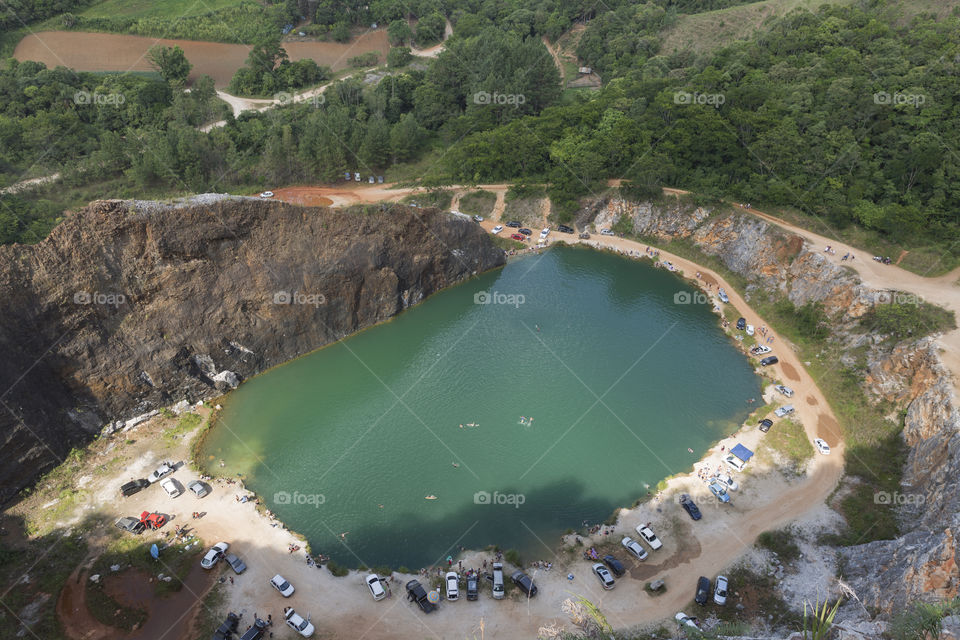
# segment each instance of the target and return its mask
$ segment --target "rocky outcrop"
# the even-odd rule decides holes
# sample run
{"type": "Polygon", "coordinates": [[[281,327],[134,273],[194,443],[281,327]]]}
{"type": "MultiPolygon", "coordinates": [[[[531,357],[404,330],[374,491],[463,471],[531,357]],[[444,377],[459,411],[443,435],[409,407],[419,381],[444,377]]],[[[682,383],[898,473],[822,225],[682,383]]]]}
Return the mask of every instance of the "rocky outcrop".
{"type": "Polygon", "coordinates": [[[593,222],[598,229],[623,225],[624,216],[636,234],[662,240],[685,239],[704,253],[719,258],[725,266],[745,280],[747,297],[777,291],[798,306],[811,301],[823,303],[825,311],[834,319],[834,337],[850,348],[868,346],[868,371],[863,389],[877,401],[884,400],[905,413],[903,436],[909,448],[901,493],[877,497],[897,506],[903,535],[895,540],[880,541],[841,549],[845,577],[863,603],[874,610],[889,613],[916,599],[940,599],[957,597],[960,586],[960,545],[956,534],[960,529],[960,421],[950,375],[941,362],[934,338],[888,348],[878,337],[852,333],[856,320],[878,303],[890,300],[890,292],[876,291],[862,285],[855,271],[834,265],[804,243],[802,239],[758,218],[737,212],[714,212],[681,198],[670,198],[654,204],[629,202],[614,198],[591,201],[585,206],[578,224],[593,222]]]}
{"type": "Polygon", "coordinates": [[[179,204],[109,201],[96,202],[70,217],[37,246],[0,246],[0,351],[4,356],[0,374],[0,500],[7,498],[78,445],[99,433],[107,422],[120,420],[119,428],[157,408],[219,395],[252,375],[391,317],[444,287],[504,263],[504,255],[477,224],[435,211],[395,207],[387,211],[345,211],[297,207],[255,199],[206,196],[179,204]]]}
{"type": "Polygon", "coordinates": [[[952,599],[960,595],[960,542],[956,534],[960,529],[960,421],[950,375],[941,362],[935,340],[925,339],[898,347],[870,359],[866,387],[873,397],[905,408],[903,436],[909,448],[900,493],[882,497],[897,505],[902,535],[894,540],[873,542],[841,550],[846,576],[865,604],[885,613],[894,613],[910,601],[952,599]]]}
{"type": "Polygon", "coordinates": [[[635,234],[662,240],[683,239],[693,243],[703,253],[719,258],[727,268],[747,280],[747,296],[763,292],[778,292],[799,306],[811,301],[822,302],[828,314],[848,321],[858,318],[871,308],[875,292],[861,284],[855,272],[835,265],[807,246],[801,238],[750,215],[735,213],[717,213],[681,198],[669,198],[653,204],[632,202],[617,198],[605,198],[587,203],[577,223],[592,222],[597,228],[611,228],[626,216],[635,234]]]}

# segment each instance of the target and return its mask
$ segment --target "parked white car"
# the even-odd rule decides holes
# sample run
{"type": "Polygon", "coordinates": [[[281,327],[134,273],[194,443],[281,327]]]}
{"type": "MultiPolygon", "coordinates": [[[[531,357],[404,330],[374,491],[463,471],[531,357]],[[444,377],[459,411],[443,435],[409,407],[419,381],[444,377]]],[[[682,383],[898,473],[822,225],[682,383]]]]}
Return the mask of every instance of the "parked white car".
{"type": "Polygon", "coordinates": [[[457,572],[446,572],[445,578],[446,594],[446,599],[449,601],[454,601],[459,598],[458,579],[457,572]]]}
{"type": "Polygon", "coordinates": [[[160,485],[170,498],[175,498],[182,494],[182,490],[173,478],[168,478],[162,481],[160,485]]]}
{"type": "Polygon", "coordinates": [[[755,329],[753,325],[747,323],[745,331],[748,336],[753,336],[755,333],[755,329]]]}
{"type": "Polygon", "coordinates": [[[652,550],[657,550],[662,547],[662,543],[650,528],[645,525],[637,525],[636,530],[640,537],[648,543],[652,550]]]}
{"type": "Polygon", "coordinates": [[[174,471],[173,467],[167,464],[168,463],[163,463],[148,476],[148,481],[152,484],[156,482],[170,474],[174,471]]]}
{"type": "Polygon", "coordinates": [[[258,195],[262,198],[270,198],[274,196],[274,193],[271,191],[264,191],[258,195]]]}
{"type": "Polygon", "coordinates": [[[600,233],[604,236],[614,236],[615,234],[609,229],[601,229],[600,233]]]}
{"type": "Polygon", "coordinates": [[[546,239],[550,232],[549,228],[544,228],[540,233],[540,239],[541,241],[546,239]]]}
{"type": "Polygon", "coordinates": [[[270,584],[284,597],[289,597],[294,593],[295,589],[284,577],[278,574],[270,579],[270,584]]]}
{"type": "Polygon", "coordinates": [[[678,625],[690,627],[695,629],[700,630],[699,626],[695,617],[688,616],[683,612],[678,612],[675,616],[678,625]]]}
{"type": "Polygon", "coordinates": [[[763,345],[759,345],[750,349],[751,354],[758,356],[766,354],[771,352],[773,350],[769,346],[763,345]]]}
{"type": "Polygon", "coordinates": [[[819,438],[814,439],[814,444],[818,451],[823,455],[830,455],[831,450],[827,442],[819,438]]]}
{"type": "Polygon", "coordinates": [[[204,556],[201,561],[201,567],[205,569],[211,569],[222,558],[229,547],[229,544],[225,542],[219,542],[210,549],[204,556]]]}
{"type": "Polygon", "coordinates": [[[712,479],[718,481],[722,485],[729,491],[735,491],[739,489],[739,485],[730,475],[726,474],[718,474],[712,479]]]}
{"type": "Polygon", "coordinates": [[[374,600],[377,601],[384,599],[386,596],[386,592],[382,585],[379,577],[373,573],[366,576],[365,581],[369,589],[374,600]]]}
{"type": "Polygon", "coordinates": [[[501,225],[495,225],[497,226],[493,227],[492,232],[494,234],[498,234],[503,231],[503,226],[501,225]]]}
{"type": "Polygon", "coordinates": [[[716,604],[721,606],[726,604],[728,589],[729,585],[727,577],[722,575],[718,575],[715,582],[715,587],[713,599],[716,604]]]}
{"type": "Polygon", "coordinates": [[[642,561],[646,559],[648,555],[645,549],[638,542],[627,536],[622,539],[621,543],[628,553],[634,556],[638,560],[642,561]]]}
{"type": "Polygon", "coordinates": [[[297,614],[292,607],[285,609],[284,614],[287,626],[293,629],[302,637],[308,637],[312,636],[315,630],[311,622],[298,614],[297,614]]]}

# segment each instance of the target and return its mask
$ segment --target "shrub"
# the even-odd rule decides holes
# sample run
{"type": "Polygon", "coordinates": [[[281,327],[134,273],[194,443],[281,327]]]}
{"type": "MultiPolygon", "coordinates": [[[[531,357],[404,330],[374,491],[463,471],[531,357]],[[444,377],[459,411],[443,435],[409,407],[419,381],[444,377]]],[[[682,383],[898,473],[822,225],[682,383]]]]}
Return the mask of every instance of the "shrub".
{"type": "Polygon", "coordinates": [[[896,302],[897,298],[901,298],[901,294],[891,294],[894,301],[889,304],[878,304],[861,319],[862,326],[872,331],[893,336],[897,340],[920,337],[942,331],[956,328],[955,313],[926,302],[896,302]]]}
{"type": "Polygon", "coordinates": [[[772,531],[765,531],[758,536],[756,544],[760,547],[776,553],[783,561],[788,562],[798,559],[800,555],[800,551],[799,546],[795,543],[793,531],[788,528],[772,531]]]}
{"type": "Polygon", "coordinates": [[[327,564],[327,567],[333,576],[338,577],[343,577],[349,574],[349,569],[340,565],[331,559],[327,564]]]}

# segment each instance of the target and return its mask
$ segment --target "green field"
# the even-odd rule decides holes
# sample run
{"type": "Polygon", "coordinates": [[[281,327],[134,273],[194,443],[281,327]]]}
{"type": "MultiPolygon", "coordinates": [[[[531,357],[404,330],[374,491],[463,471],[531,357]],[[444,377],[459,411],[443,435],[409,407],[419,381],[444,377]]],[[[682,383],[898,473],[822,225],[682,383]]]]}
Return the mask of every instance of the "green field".
{"type": "Polygon", "coordinates": [[[240,4],[241,0],[106,0],[83,11],[79,15],[90,18],[159,18],[176,19],[182,17],[204,14],[221,9],[240,4]]]}
{"type": "Polygon", "coordinates": [[[680,50],[709,51],[725,46],[737,40],[747,39],[771,18],[782,16],[797,8],[802,8],[814,13],[822,4],[848,4],[853,0],[765,0],[761,2],[735,6],[708,12],[679,16],[675,24],[661,32],[662,38],[661,54],[665,54],[680,50]]]}

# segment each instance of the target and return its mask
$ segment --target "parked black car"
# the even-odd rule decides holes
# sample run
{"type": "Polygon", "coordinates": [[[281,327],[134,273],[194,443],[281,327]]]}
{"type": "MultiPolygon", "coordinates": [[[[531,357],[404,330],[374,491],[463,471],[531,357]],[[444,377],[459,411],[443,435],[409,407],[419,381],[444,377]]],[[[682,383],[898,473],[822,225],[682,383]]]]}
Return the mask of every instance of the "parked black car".
{"type": "Polygon", "coordinates": [[[692,519],[696,521],[701,519],[702,515],[698,507],[690,498],[687,494],[682,494],[680,497],[680,503],[688,513],[692,519]]]}
{"type": "Polygon", "coordinates": [[[528,228],[519,228],[519,233],[527,236],[531,236],[533,231],[528,228]]]}
{"type": "Polygon", "coordinates": [[[230,640],[237,630],[239,622],[239,618],[235,613],[230,612],[223,623],[219,626],[212,637],[212,640],[230,640]]]}
{"type": "Polygon", "coordinates": [[[763,358],[760,362],[761,366],[767,366],[775,364],[779,362],[779,361],[777,356],[768,356],[770,357],[763,358]]]}
{"type": "Polygon", "coordinates": [[[478,579],[476,574],[471,574],[466,581],[466,596],[467,600],[478,600],[478,579]]]}
{"type": "Polygon", "coordinates": [[[244,633],[239,640],[259,640],[265,636],[267,632],[268,622],[259,618],[255,618],[254,624],[248,629],[244,633]]]}
{"type": "Polygon", "coordinates": [[[141,534],[145,529],[145,524],[139,518],[129,517],[122,517],[116,521],[115,526],[120,529],[131,533],[137,535],[141,534]]]}
{"type": "Polygon", "coordinates": [[[149,481],[145,479],[137,479],[123,484],[120,489],[122,496],[127,497],[137,493],[150,485],[149,481]]]}
{"type": "Polygon", "coordinates": [[[769,419],[762,419],[759,424],[759,430],[762,432],[768,432],[773,425],[773,421],[769,419]]]}
{"type": "Polygon", "coordinates": [[[434,611],[435,605],[427,600],[427,592],[417,579],[409,581],[406,585],[406,589],[408,596],[408,600],[415,601],[424,613],[428,614],[434,611]]]}
{"type": "Polygon", "coordinates": [[[745,318],[741,317],[737,320],[736,324],[736,328],[741,331],[745,330],[746,326],[746,322],[745,318]]]}
{"type": "Polygon", "coordinates": [[[695,598],[695,602],[700,605],[705,605],[708,601],[711,589],[711,582],[708,578],[701,576],[698,581],[695,598]]]}
{"type": "Polygon", "coordinates": [[[520,228],[522,225],[522,223],[518,221],[508,221],[505,226],[513,228],[520,228]]]}
{"type": "Polygon", "coordinates": [[[625,572],[624,565],[612,555],[605,555],[602,560],[614,574],[617,577],[621,577],[625,572]]]}
{"type": "Polygon", "coordinates": [[[560,225],[559,224],[558,229],[559,232],[571,234],[575,232],[574,229],[566,225],[560,225]]]}
{"type": "Polygon", "coordinates": [[[537,595],[538,590],[532,579],[528,575],[521,571],[517,571],[512,574],[511,579],[513,583],[521,589],[528,598],[537,595]]]}

